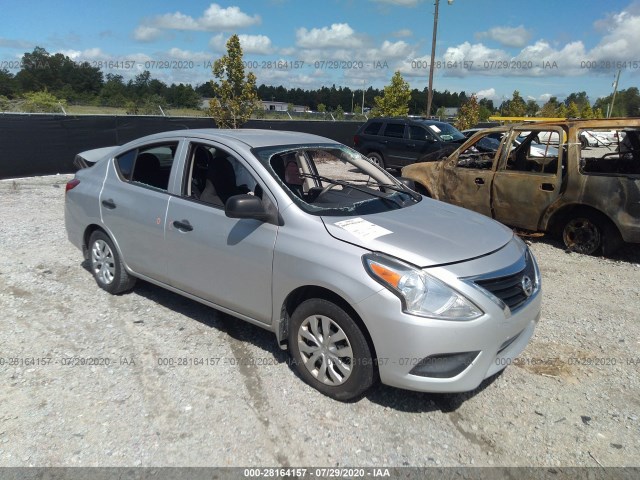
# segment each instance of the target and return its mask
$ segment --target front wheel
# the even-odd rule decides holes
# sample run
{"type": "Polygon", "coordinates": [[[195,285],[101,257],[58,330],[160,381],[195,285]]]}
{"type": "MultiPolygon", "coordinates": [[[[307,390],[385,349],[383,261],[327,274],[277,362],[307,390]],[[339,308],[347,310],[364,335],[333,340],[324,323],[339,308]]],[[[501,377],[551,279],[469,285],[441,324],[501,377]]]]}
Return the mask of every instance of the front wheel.
{"type": "Polygon", "coordinates": [[[129,290],[134,286],[136,279],[128,274],[112,241],[107,234],[100,230],[96,230],[90,237],[89,242],[89,262],[91,271],[98,285],[109,293],[116,294],[129,290]]]}
{"type": "Polygon", "coordinates": [[[298,306],[292,316],[288,336],[289,349],[296,369],[305,382],[331,398],[344,401],[353,399],[363,394],[374,382],[374,366],[370,348],[360,328],[348,313],[334,303],[321,299],[311,299],[305,301],[298,306]]]}

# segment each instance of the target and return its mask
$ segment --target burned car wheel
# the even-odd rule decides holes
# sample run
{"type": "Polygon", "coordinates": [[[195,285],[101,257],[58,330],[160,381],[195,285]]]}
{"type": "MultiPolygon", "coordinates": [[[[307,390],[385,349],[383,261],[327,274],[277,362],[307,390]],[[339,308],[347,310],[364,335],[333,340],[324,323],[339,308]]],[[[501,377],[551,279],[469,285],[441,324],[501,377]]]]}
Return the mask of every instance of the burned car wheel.
{"type": "Polygon", "coordinates": [[[134,286],[136,279],[127,273],[117,251],[114,246],[112,241],[104,232],[97,230],[90,236],[89,243],[89,262],[91,271],[98,285],[109,293],[116,294],[129,290],[134,286]]]}
{"type": "Polygon", "coordinates": [[[296,369],[305,382],[329,397],[339,400],[350,400],[363,394],[374,382],[374,367],[370,349],[361,330],[348,313],[333,303],[322,299],[310,299],[299,305],[292,316],[289,328],[289,347],[296,369]]]}
{"type": "Polygon", "coordinates": [[[596,253],[602,247],[604,234],[604,230],[601,223],[593,217],[585,215],[571,218],[564,226],[562,234],[563,241],[568,250],[589,255],[596,253]]]}

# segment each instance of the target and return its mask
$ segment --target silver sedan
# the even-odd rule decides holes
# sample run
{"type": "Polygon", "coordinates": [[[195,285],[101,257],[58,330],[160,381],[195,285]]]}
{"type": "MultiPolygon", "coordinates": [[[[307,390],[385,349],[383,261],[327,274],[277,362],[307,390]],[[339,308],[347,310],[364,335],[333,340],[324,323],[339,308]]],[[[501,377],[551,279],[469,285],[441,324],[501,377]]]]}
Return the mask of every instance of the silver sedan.
{"type": "Polygon", "coordinates": [[[344,401],[361,395],[379,378],[384,384],[420,391],[456,392],[474,389],[486,378],[502,370],[526,347],[541,313],[540,272],[527,246],[507,228],[485,216],[423,197],[409,188],[410,182],[394,178],[351,149],[326,138],[301,133],[260,130],[222,130],[208,129],[160,133],[122,145],[79,154],[75,162],[83,167],[66,186],[65,221],[69,240],[84,252],[98,286],[115,295],[132,289],[137,279],[143,279],[273,332],[280,347],[288,350],[302,379],[328,396],[344,401]]]}

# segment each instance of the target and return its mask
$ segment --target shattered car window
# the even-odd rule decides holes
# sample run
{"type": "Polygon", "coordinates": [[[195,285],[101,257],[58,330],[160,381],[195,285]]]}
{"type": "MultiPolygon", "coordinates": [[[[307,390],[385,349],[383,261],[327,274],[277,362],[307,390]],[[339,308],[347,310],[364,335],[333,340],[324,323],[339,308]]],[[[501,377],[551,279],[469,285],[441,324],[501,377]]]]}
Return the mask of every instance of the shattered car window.
{"type": "Polygon", "coordinates": [[[640,175],[640,129],[634,128],[623,128],[616,130],[581,130],[578,136],[581,144],[580,167],[581,173],[586,174],[613,175],[640,175]]]}
{"type": "Polygon", "coordinates": [[[254,153],[294,202],[306,212],[318,215],[344,216],[369,214],[407,207],[420,201],[421,197],[383,170],[375,166],[364,157],[348,147],[338,144],[266,147],[254,149],[254,153]]]}
{"type": "Polygon", "coordinates": [[[462,152],[460,154],[456,166],[460,168],[480,169],[485,170],[492,170],[501,142],[490,135],[484,135],[462,152]]]}
{"type": "Polygon", "coordinates": [[[553,145],[554,139],[559,137],[557,132],[550,130],[534,130],[536,131],[519,132],[511,141],[510,150],[506,165],[506,170],[525,172],[551,174],[557,174],[559,154],[559,149],[557,145],[553,145]]]}

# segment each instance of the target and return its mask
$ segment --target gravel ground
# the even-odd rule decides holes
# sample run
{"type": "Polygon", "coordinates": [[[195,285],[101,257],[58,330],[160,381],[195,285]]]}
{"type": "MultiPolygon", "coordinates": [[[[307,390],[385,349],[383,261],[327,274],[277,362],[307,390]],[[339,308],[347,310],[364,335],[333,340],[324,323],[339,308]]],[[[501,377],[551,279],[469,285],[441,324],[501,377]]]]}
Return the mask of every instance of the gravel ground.
{"type": "Polygon", "coordinates": [[[288,356],[276,346],[273,334],[141,281],[132,293],[114,297],[99,289],[82,263],[82,254],[67,241],[63,220],[64,184],[69,175],[0,181],[0,309],[3,319],[0,334],[0,466],[522,466],[640,466],[639,326],[640,288],[640,250],[628,245],[615,260],[565,253],[556,242],[539,238],[529,239],[542,269],[544,294],[543,318],[530,345],[512,366],[474,392],[462,395],[438,395],[409,392],[378,385],[360,401],[344,404],[326,398],[300,381],[286,362],[288,356]],[[72,357],[109,359],[110,365],[66,365],[72,357]],[[180,358],[215,358],[218,364],[177,366],[180,358]]]}

